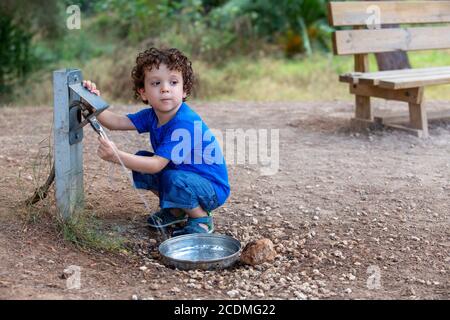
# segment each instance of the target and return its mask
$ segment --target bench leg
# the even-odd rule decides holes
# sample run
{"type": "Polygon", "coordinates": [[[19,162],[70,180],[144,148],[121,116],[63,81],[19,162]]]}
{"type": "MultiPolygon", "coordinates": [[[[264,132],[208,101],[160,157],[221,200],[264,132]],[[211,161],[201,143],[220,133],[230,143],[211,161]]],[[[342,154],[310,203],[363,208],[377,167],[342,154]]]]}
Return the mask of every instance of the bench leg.
{"type": "Polygon", "coordinates": [[[428,125],[427,116],[424,104],[422,103],[416,104],[418,103],[409,103],[409,107],[410,123],[412,128],[417,129],[422,131],[422,137],[428,137],[428,125]]]}
{"type": "Polygon", "coordinates": [[[369,120],[369,121],[373,120],[372,110],[370,101],[370,97],[356,95],[355,98],[355,107],[356,105],[355,114],[355,118],[360,119],[369,120]]]}
{"type": "Polygon", "coordinates": [[[374,122],[374,119],[371,106],[370,97],[365,96],[355,95],[355,117],[351,119],[351,127],[354,129],[365,129],[369,128],[374,129],[376,125],[374,122]]]}

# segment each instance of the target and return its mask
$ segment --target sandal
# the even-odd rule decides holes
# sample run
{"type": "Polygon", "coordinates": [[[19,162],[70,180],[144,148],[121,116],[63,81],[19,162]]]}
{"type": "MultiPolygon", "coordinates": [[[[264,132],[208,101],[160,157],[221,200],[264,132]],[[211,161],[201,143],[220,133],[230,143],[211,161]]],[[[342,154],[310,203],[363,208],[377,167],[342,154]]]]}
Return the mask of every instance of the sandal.
{"type": "Polygon", "coordinates": [[[210,215],[205,217],[193,218],[188,218],[187,222],[185,226],[185,227],[175,230],[172,235],[174,237],[187,234],[200,233],[212,233],[214,232],[214,228],[213,219],[210,215]],[[207,231],[204,227],[200,226],[200,224],[204,224],[208,226],[208,230],[207,231]]]}
{"type": "Polygon", "coordinates": [[[188,219],[184,216],[177,216],[173,215],[170,211],[170,209],[161,209],[161,210],[153,214],[148,217],[147,221],[150,227],[157,228],[163,228],[174,224],[178,224],[186,221],[188,219]]]}

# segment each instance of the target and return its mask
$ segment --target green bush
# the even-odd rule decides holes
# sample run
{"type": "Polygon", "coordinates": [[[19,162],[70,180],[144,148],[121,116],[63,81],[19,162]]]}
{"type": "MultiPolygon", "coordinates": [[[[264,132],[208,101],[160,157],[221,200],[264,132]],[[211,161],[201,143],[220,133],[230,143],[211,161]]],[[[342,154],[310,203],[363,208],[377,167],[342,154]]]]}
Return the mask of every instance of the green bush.
{"type": "Polygon", "coordinates": [[[121,39],[127,39],[131,44],[136,44],[148,37],[157,35],[161,30],[162,22],[158,13],[158,7],[164,1],[160,0],[136,0],[132,1],[124,0],[97,0],[95,3],[95,10],[97,13],[102,15],[102,20],[99,22],[105,25],[114,25],[113,29],[121,39]]]}
{"type": "Polygon", "coordinates": [[[10,92],[11,85],[14,84],[17,78],[21,78],[31,70],[33,63],[33,58],[30,53],[31,34],[13,22],[13,18],[11,16],[4,14],[0,14],[0,96],[3,96],[10,92]]]}
{"type": "MultiPolygon", "coordinates": [[[[31,71],[39,67],[40,63],[40,59],[39,54],[45,52],[45,49],[35,47],[36,41],[45,38],[54,40],[62,34],[61,28],[58,28],[59,19],[61,16],[61,4],[55,0],[44,1],[44,0],[29,1],[23,0],[2,0],[0,3],[0,97],[2,101],[6,102],[11,99],[11,93],[13,86],[22,84],[25,76],[31,71]]],[[[50,57],[47,53],[46,58],[50,57]]]]}
{"type": "Polygon", "coordinates": [[[231,0],[223,7],[224,11],[231,13],[231,16],[242,18],[244,16],[248,18],[254,30],[258,36],[273,42],[280,42],[286,54],[290,56],[296,53],[304,52],[308,54],[312,53],[314,47],[327,51],[328,50],[329,36],[332,30],[328,26],[326,15],[326,8],[324,0],[231,0]]]}

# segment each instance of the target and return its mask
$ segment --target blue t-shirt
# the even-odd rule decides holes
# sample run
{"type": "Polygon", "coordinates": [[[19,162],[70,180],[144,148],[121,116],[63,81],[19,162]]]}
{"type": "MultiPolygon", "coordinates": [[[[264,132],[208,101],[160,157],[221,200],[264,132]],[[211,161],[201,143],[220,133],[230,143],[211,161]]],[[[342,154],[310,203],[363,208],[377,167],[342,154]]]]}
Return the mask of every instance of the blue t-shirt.
{"type": "Polygon", "coordinates": [[[220,205],[224,204],[230,193],[227,169],[226,164],[220,146],[215,137],[197,113],[192,110],[186,103],[182,103],[175,116],[168,122],[158,128],[158,119],[156,114],[152,108],[147,108],[133,114],[127,114],[139,133],[150,132],[150,142],[155,154],[170,160],[167,166],[170,169],[190,171],[198,174],[211,182],[215,190],[220,205]]]}

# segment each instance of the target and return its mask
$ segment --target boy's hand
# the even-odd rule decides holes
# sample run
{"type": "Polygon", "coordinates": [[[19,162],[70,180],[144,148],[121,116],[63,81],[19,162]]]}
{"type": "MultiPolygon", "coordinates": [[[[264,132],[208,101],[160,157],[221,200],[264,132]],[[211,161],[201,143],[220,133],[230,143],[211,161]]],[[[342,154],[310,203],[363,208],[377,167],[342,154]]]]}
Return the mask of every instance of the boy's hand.
{"type": "Polygon", "coordinates": [[[109,140],[109,141],[102,137],[98,137],[100,143],[97,151],[98,156],[102,159],[106,161],[112,162],[119,163],[119,158],[118,160],[116,153],[115,154],[114,149],[118,152],[119,152],[117,148],[113,142],[109,140]]]}
{"type": "Polygon", "coordinates": [[[92,82],[89,80],[83,80],[82,85],[86,88],[92,93],[96,94],[96,95],[100,96],[100,91],[96,88],[96,84],[92,82]]]}

